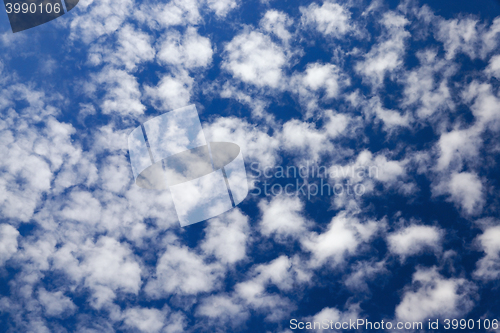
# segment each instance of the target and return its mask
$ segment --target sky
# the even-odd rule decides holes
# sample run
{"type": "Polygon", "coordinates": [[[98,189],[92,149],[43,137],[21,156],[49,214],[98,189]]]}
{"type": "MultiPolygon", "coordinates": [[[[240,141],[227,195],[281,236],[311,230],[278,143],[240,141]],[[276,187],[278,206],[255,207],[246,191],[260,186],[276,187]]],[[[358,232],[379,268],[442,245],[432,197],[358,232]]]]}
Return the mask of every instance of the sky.
{"type": "Polygon", "coordinates": [[[500,0],[383,1],[173,0],[169,1],[81,0],[73,10],[51,22],[13,34],[5,11],[0,12],[0,332],[154,332],[303,332],[298,323],[322,323],[308,332],[368,331],[365,326],[336,329],[331,325],[361,320],[373,323],[423,323],[422,329],[378,329],[395,332],[449,332],[452,319],[473,321],[475,332],[500,332],[494,321],[500,319],[500,171],[500,0]],[[250,194],[234,209],[205,221],[181,228],[170,190],[148,190],[135,185],[128,147],[128,135],[141,124],[160,115],[194,103],[207,141],[238,143],[245,163],[250,194]]]}

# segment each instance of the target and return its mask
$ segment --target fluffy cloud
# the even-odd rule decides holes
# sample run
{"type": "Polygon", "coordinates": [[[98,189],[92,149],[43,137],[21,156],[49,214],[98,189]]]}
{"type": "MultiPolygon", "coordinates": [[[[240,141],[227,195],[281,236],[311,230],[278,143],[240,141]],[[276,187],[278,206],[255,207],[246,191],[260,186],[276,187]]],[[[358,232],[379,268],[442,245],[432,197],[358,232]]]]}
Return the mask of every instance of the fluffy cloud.
{"type": "Polygon", "coordinates": [[[175,294],[194,294],[211,291],[217,286],[218,280],[222,272],[221,267],[215,264],[207,264],[202,256],[184,246],[179,247],[174,245],[169,245],[166,251],[160,258],[157,265],[155,277],[149,281],[146,287],[146,292],[153,297],[159,298],[163,295],[175,294]]]}
{"type": "Polygon", "coordinates": [[[155,51],[152,46],[152,39],[150,35],[141,31],[136,30],[130,25],[126,25],[117,32],[117,46],[115,50],[108,49],[104,46],[98,44],[89,51],[89,62],[94,65],[98,65],[102,62],[110,63],[118,67],[125,67],[126,70],[131,71],[136,70],[139,65],[145,62],[152,61],[155,56],[155,51]],[[101,52],[98,51],[102,48],[101,52]]]}
{"type": "Polygon", "coordinates": [[[99,86],[103,86],[106,92],[103,98],[100,106],[103,113],[106,114],[117,114],[123,116],[135,116],[140,115],[144,112],[146,108],[141,102],[141,93],[139,89],[139,85],[136,77],[122,70],[107,68],[94,77],[94,84],[87,87],[88,92],[91,94],[95,92],[99,86]]]}
{"type": "Polygon", "coordinates": [[[447,59],[453,59],[458,53],[464,53],[473,59],[479,57],[484,59],[489,53],[497,48],[498,44],[498,39],[497,37],[500,32],[500,19],[496,18],[490,26],[480,24],[478,20],[472,17],[465,17],[449,20],[437,19],[437,31],[436,36],[444,45],[447,59]]]}
{"type": "Polygon", "coordinates": [[[6,260],[11,259],[12,255],[16,253],[18,249],[18,243],[17,239],[20,233],[13,227],[7,224],[0,224],[0,266],[3,266],[6,260]]]}
{"type": "Polygon", "coordinates": [[[386,12],[380,22],[384,29],[384,32],[379,40],[365,56],[365,60],[360,62],[356,65],[356,69],[375,89],[381,86],[386,75],[392,73],[403,66],[403,57],[406,49],[405,44],[410,34],[404,27],[409,23],[406,18],[393,12],[386,12]]]}
{"type": "Polygon", "coordinates": [[[468,281],[462,278],[446,278],[440,275],[435,268],[430,269],[417,269],[413,276],[414,289],[410,289],[405,292],[400,303],[396,308],[396,316],[399,320],[410,321],[422,321],[428,318],[458,318],[464,316],[471,310],[474,304],[475,290],[475,286],[468,281]]]}
{"type": "Polygon", "coordinates": [[[313,267],[317,267],[329,262],[335,265],[339,265],[343,263],[346,258],[356,254],[362,244],[368,242],[377,232],[380,228],[385,226],[385,223],[378,221],[369,221],[362,223],[355,217],[348,216],[343,212],[333,218],[325,231],[319,234],[314,232],[302,240],[302,244],[305,250],[310,251],[312,255],[310,263],[313,267]]]}
{"type": "Polygon", "coordinates": [[[123,315],[124,315],[124,321],[125,325],[138,329],[141,332],[150,332],[154,333],[158,332],[163,328],[166,315],[161,311],[156,309],[140,308],[132,308],[126,310],[123,315]]]}
{"type": "Polygon", "coordinates": [[[126,243],[121,243],[112,238],[105,236],[101,236],[95,243],[89,240],[82,244],[80,248],[72,243],[68,243],[63,246],[54,253],[54,267],[63,271],[71,278],[77,282],[82,281],[84,286],[90,289],[93,295],[91,304],[96,308],[100,308],[105,305],[114,300],[118,291],[137,294],[142,284],[141,277],[141,268],[135,259],[129,247],[126,243]],[[81,258],[84,260],[77,260],[81,258]]]}
{"type": "Polygon", "coordinates": [[[236,78],[244,82],[252,84],[258,87],[265,87],[278,88],[283,85],[283,69],[287,60],[283,49],[272,41],[268,36],[256,31],[245,32],[233,38],[225,47],[225,58],[222,67],[228,71],[236,78]]]}
{"type": "Polygon", "coordinates": [[[405,99],[403,103],[403,107],[413,106],[416,107],[416,116],[420,118],[427,118],[437,113],[443,112],[447,110],[453,110],[455,106],[451,94],[451,90],[449,86],[449,79],[457,70],[456,66],[453,62],[444,60],[439,58],[436,50],[430,49],[416,53],[420,63],[418,68],[408,72],[403,80],[405,84],[404,95],[405,93],[405,99]]]}
{"type": "Polygon", "coordinates": [[[314,26],[316,30],[325,35],[329,35],[340,38],[355,29],[354,28],[350,18],[351,14],[348,9],[344,8],[340,4],[326,1],[319,7],[315,2],[307,7],[301,7],[300,10],[302,14],[302,24],[314,26]]]}
{"type": "Polygon", "coordinates": [[[49,317],[57,317],[63,314],[70,314],[75,311],[77,307],[75,305],[70,298],[64,295],[61,291],[53,292],[49,292],[42,288],[38,292],[38,297],[40,302],[44,308],[45,314],[49,317]]]}
{"type": "Polygon", "coordinates": [[[450,179],[443,181],[434,188],[434,195],[448,194],[450,202],[451,201],[467,215],[471,215],[479,213],[484,204],[483,184],[479,177],[474,173],[464,172],[459,173],[453,173],[450,179]]]}
{"type": "Polygon", "coordinates": [[[266,236],[275,235],[278,240],[286,240],[287,237],[291,237],[296,238],[301,237],[306,229],[307,222],[302,213],[304,206],[299,197],[275,196],[269,203],[262,199],[259,203],[259,207],[262,213],[262,219],[260,225],[261,233],[266,236]]]}
{"type": "Polygon", "coordinates": [[[189,105],[191,97],[191,91],[194,81],[184,70],[173,75],[164,75],[159,82],[156,87],[146,85],[144,89],[145,91],[145,97],[151,99],[153,105],[158,109],[162,111],[168,111],[189,105]]]}
{"type": "Polygon", "coordinates": [[[205,231],[206,235],[201,246],[205,254],[212,254],[223,263],[233,264],[245,258],[249,232],[248,217],[243,214],[239,210],[235,209],[229,212],[211,220],[205,231]]]}
{"type": "Polygon", "coordinates": [[[231,10],[235,9],[239,5],[238,1],[234,0],[207,0],[207,3],[210,9],[214,11],[216,15],[220,18],[225,17],[231,10]]]}
{"type": "Polygon", "coordinates": [[[260,26],[266,31],[274,34],[285,42],[289,41],[292,35],[288,30],[293,23],[293,20],[286,14],[282,12],[275,10],[270,10],[265,13],[264,17],[260,20],[260,26]]]}
{"type": "Polygon", "coordinates": [[[211,63],[213,51],[212,50],[210,40],[207,38],[199,35],[195,28],[191,27],[188,27],[183,35],[176,31],[172,31],[167,34],[164,40],[160,43],[157,58],[160,63],[176,66],[186,69],[190,69],[198,67],[206,67],[211,63]]]}
{"type": "Polygon", "coordinates": [[[485,256],[478,261],[474,275],[478,278],[485,280],[496,280],[500,275],[500,245],[498,241],[500,234],[500,226],[490,226],[480,235],[476,239],[481,249],[485,252],[485,256]]]}
{"type": "Polygon", "coordinates": [[[389,250],[393,253],[403,258],[421,253],[426,249],[431,249],[437,252],[441,247],[442,231],[435,227],[420,225],[413,225],[402,229],[390,234],[389,234],[387,238],[389,246],[389,250]]]}

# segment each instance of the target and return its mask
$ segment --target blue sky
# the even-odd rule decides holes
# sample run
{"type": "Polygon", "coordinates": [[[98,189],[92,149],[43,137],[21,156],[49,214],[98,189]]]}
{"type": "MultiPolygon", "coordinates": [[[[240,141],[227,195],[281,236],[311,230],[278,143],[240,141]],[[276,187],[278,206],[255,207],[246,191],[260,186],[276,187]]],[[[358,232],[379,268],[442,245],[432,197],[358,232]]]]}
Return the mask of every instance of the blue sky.
{"type": "Polygon", "coordinates": [[[419,322],[440,321],[438,332],[447,332],[444,319],[500,320],[499,284],[500,270],[500,172],[500,1],[292,1],[190,0],[186,1],[82,0],[75,9],[54,21],[13,35],[5,13],[0,14],[0,332],[295,332],[289,321],[308,322],[363,320],[374,322],[419,322]],[[207,140],[237,142],[244,156],[251,193],[237,208],[210,220],[181,228],[169,190],[144,190],[135,185],[128,153],[127,136],[134,128],[157,115],[195,103],[207,140]],[[323,184],[342,191],[335,194],[284,194],[282,190],[304,185],[310,191],[323,184]],[[302,168],[309,167],[309,177],[276,175],[280,168],[302,168]],[[321,166],[329,177],[310,174],[321,166]],[[264,181],[274,187],[275,192],[264,193],[264,181]]]}

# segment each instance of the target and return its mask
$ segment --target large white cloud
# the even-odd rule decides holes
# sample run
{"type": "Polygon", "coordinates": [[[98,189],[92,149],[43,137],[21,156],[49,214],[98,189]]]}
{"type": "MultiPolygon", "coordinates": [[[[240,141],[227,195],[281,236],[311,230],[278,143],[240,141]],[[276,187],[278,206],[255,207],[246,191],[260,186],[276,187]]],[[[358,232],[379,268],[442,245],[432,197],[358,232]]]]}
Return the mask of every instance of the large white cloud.
{"type": "Polygon", "coordinates": [[[389,250],[404,259],[405,257],[418,254],[427,249],[438,251],[441,247],[442,231],[435,227],[422,225],[412,225],[410,226],[399,230],[388,235],[389,250]]]}
{"type": "Polygon", "coordinates": [[[440,275],[435,268],[425,269],[420,268],[413,274],[413,282],[415,285],[415,289],[410,289],[405,292],[400,302],[395,311],[396,317],[400,320],[415,322],[424,320],[428,318],[458,318],[467,314],[474,306],[475,288],[474,284],[462,278],[446,278],[440,275]]]}
{"type": "Polygon", "coordinates": [[[286,64],[287,58],[282,48],[271,40],[268,36],[256,31],[250,31],[241,33],[235,37],[226,45],[225,50],[226,55],[222,67],[230,72],[236,78],[244,82],[252,84],[258,87],[265,87],[278,88],[284,84],[283,79],[283,68],[286,64]]]}

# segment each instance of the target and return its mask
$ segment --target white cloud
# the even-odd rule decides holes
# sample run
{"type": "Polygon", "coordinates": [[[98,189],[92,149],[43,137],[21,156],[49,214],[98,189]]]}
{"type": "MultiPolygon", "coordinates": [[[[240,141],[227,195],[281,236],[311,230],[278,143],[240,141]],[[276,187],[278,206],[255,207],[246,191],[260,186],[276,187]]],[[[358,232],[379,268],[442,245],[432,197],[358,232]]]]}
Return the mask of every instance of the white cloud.
{"type": "Polygon", "coordinates": [[[208,7],[220,18],[222,18],[226,16],[230,11],[238,7],[239,3],[237,0],[207,0],[208,7]]]}
{"type": "Polygon", "coordinates": [[[114,300],[118,291],[129,293],[137,294],[142,284],[141,277],[141,268],[135,259],[133,254],[129,247],[126,243],[121,243],[112,238],[106,236],[102,236],[94,243],[88,239],[82,244],[78,246],[68,242],[54,253],[54,268],[64,271],[71,278],[76,282],[83,281],[85,287],[89,288],[92,292],[92,296],[91,305],[98,309],[114,300]]]}
{"type": "Polygon", "coordinates": [[[282,132],[276,135],[279,139],[283,148],[289,153],[301,156],[302,159],[307,159],[313,161],[319,161],[322,156],[326,154],[332,154],[334,146],[332,139],[343,136],[349,125],[350,118],[343,114],[335,113],[330,110],[328,110],[323,113],[323,127],[319,129],[316,128],[316,123],[310,122],[305,122],[295,119],[293,119],[283,124],[282,132]]]}
{"type": "Polygon", "coordinates": [[[151,99],[154,106],[158,109],[164,111],[168,111],[189,105],[191,97],[191,91],[194,81],[184,70],[174,75],[164,75],[161,79],[156,87],[152,87],[148,85],[144,86],[145,93],[145,97],[151,99]]]}
{"type": "Polygon", "coordinates": [[[118,1],[112,0],[97,1],[91,0],[81,1],[76,8],[76,12],[72,11],[73,18],[70,24],[71,30],[70,39],[82,39],[85,43],[89,43],[100,37],[117,31],[133,10],[134,0],[122,0],[118,1]]]}
{"type": "Polygon", "coordinates": [[[199,24],[202,18],[199,11],[200,1],[196,0],[173,0],[166,3],[157,3],[155,2],[142,4],[139,10],[134,12],[134,17],[140,22],[148,26],[153,30],[162,30],[162,29],[174,26],[189,26],[199,24]]]}
{"type": "Polygon", "coordinates": [[[490,58],[489,64],[486,70],[485,69],[486,73],[498,79],[500,79],[500,55],[496,55],[490,58]]]}
{"type": "Polygon", "coordinates": [[[500,107],[500,98],[494,94],[491,84],[487,83],[480,83],[477,81],[473,81],[463,93],[463,97],[466,102],[471,103],[472,101],[471,109],[476,119],[476,122],[473,128],[479,131],[488,128],[498,131],[500,130],[500,116],[498,110],[500,107]]]}
{"type": "Polygon", "coordinates": [[[17,239],[20,233],[13,227],[7,224],[0,224],[0,266],[3,266],[5,262],[11,258],[18,250],[18,243],[17,239]]]}
{"type": "Polygon", "coordinates": [[[282,12],[273,9],[267,11],[264,16],[260,22],[260,26],[266,31],[274,34],[285,42],[289,41],[292,35],[288,30],[293,23],[293,21],[286,13],[282,12]]]}
{"type": "Polygon", "coordinates": [[[358,304],[351,304],[346,311],[341,311],[336,308],[328,307],[324,308],[313,316],[304,318],[305,320],[311,323],[314,332],[327,332],[331,331],[330,324],[333,320],[333,323],[340,322],[340,323],[347,322],[354,322],[361,317],[359,306],[358,304]],[[328,322],[329,328],[327,329],[322,329],[322,325],[324,322],[328,322]],[[315,327],[320,327],[319,329],[314,327],[314,323],[321,323],[315,327]]]}
{"type": "Polygon", "coordinates": [[[211,62],[213,53],[210,40],[208,38],[200,36],[195,28],[189,26],[182,35],[178,32],[174,30],[167,33],[165,39],[160,43],[157,58],[160,63],[178,66],[185,69],[192,69],[198,67],[207,67],[211,62]]]}
{"type": "Polygon", "coordinates": [[[236,78],[259,87],[265,87],[278,88],[283,85],[283,69],[287,60],[284,52],[282,48],[274,43],[269,37],[259,32],[253,31],[249,32],[245,32],[233,38],[225,47],[225,59],[222,64],[222,68],[230,72],[236,78]]]}
{"type": "Polygon", "coordinates": [[[202,300],[200,305],[197,308],[197,313],[198,315],[207,317],[214,320],[225,322],[230,322],[237,325],[246,320],[251,315],[243,302],[238,303],[236,299],[226,295],[213,295],[202,300]]]}
{"type": "Polygon", "coordinates": [[[374,280],[377,276],[385,274],[389,272],[386,267],[386,262],[384,261],[376,262],[372,260],[370,261],[358,261],[351,266],[352,273],[345,277],[344,282],[345,285],[349,290],[357,292],[370,292],[367,282],[371,280],[374,280]]]}
{"type": "Polygon", "coordinates": [[[500,235],[500,226],[492,226],[485,229],[483,233],[477,237],[475,241],[477,242],[485,253],[485,256],[478,261],[476,269],[474,272],[475,277],[485,280],[497,280],[500,275],[500,243],[498,242],[500,235]]]}
{"type": "Polygon", "coordinates": [[[188,248],[184,246],[179,247],[172,244],[168,246],[166,251],[160,258],[157,263],[155,278],[150,280],[145,289],[147,293],[153,297],[158,298],[165,294],[196,294],[202,292],[208,292],[213,290],[219,282],[218,280],[223,272],[221,267],[216,264],[206,264],[203,257],[188,248]]]}
{"type": "Polygon", "coordinates": [[[485,24],[480,24],[474,17],[464,17],[462,18],[447,20],[440,19],[437,24],[436,38],[444,44],[447,59],[453,59],[457,54],[462,53],[466,54],[472,59],[479,58],[484,59],[491,52],[497,49],[499,44],[498,39],[498,35],[500,32],[500,18],[496,18],[489,27],[485,24]]]}
{"type": "Polygon", "coordinates": [[[337,38],[340,38],[352,31],[354,28],[350,18],[351,14],[348,9],[344,8],[339,4],[328,1],[326,1],[319,7],[315,2],[307,7],[299,7],[302,15],[302,23],[306,25],[311,25],[315,26],[316,30],[325,35],[330,35],[337,38]]]}
{"type": "Polygon", "coordinates": [[[388,235],[387,238],[390,252],[399,256],[403,259],[409,256],[420,254],[427,249],[430,249],[434,251],[439,251],[441,248],[441,244],[443,232],[436,227],[421,225],[411,225],[411,226],[398,230],[388,235]]]}
{"type": "Polygon", "coordinates": [[[401,114],[401,112],[396,110],[391,110],[383,107],[379,97],[373,97],[364,108],[365,114],[369,117],[372,115],[374,115],[377,121],[382,121],[384,130],[388,131],[395,128],[402,127],[409,127],[412,120],[408,113],[401,114]]]}
{"type": "Polygon", "coordinates": [[[208,225],[205,231],[206,235],[201,246],[205,254],[212,254],[223,263],[233,264],[246,258],[246,254],[248,239],[248,234],[250,230],[248,223],[248,217],[244,215],[237,208],[233,210],[209,221],[208,225]]]}
{"type": "Polygon", "coordinates": [[[294,306],[288,299],[277,294],[270,294],[266,292],[266,287],[271,284],[276,286],[281,290],[289,290],[293,287],[295,272],[293,268],[292,262],[287,256],[281,256],[268,263],[258,265],[253,268],[253,277],[245,281],[238,283],[235,287],[236,295],[242,299],[251,307],[267,314],[266,320],[271,321],[280,321],[292,311],[294,310],[294,306]]]}
{"type": "MultiPolygon", "coordinates": [[[[141,102],[141,94],[137,80],[137,78],[122,70],[107,68],[94,77],[94,82],[99,85],[103,86],[106,92],[100,105],[101,109],[104,114],[113,114],[115,113],[122,116],[137,116],[142,114],[146,108],[141,102]]],[[[89,93],[98,88],[95,86],[89,86],[89,93]]]]}
{"type": "Polygon", "coordinates": [[[341,73],[338,67],[332,64],[324,64],[318,62],[308,64],[305,71],[301,73],[294,73],[291,79],[289,89],[293,92],[298,94],[301,104],[303,104],[309,114],[315,112],[319,109],[319,102],[323,101],[327,102],[333,98],[337,98],[343,87],[348,86],[350,82],[347,76],[341,73]]]}
{"type": "Polygon", "coordinates": [[[262,219],[260,223],[260,230],[263,235],[268,236],[275,236],[280,241],[285,241],[288,237],[297,238],[301,237],[306,230],[307,221],[306,220],[302,213],[304,205],[298,196],[290,197],[283,195],[281,196],[275,196],[269,203],[265,200],[261,200],[258,205],[262,213],[262,219]]]}
{"type": "Polygon", "coordinates": [[[459,318],[465,316],[472,308],[474,304],[473,298],[475,291],[475,286],[468,281],[462,278],[445,278],[438,273],[435,268],[429,269],[423,269],[419,268],[413,275],[413,279],[414,289],[408,289],[404,294],[400,303],[396,308],[395,314],[399,320],[410,321],[422,321],[428,318],[459,318]]]}
{"type": "Polygon", "coordinates": [[[465,172],[458,173],[454,172],[449,180],[444,180],[433,188],[433,194],[436,195],[449,194],[449,201],[451,201],[467,215],[473,215],[478,213],[482,210],[484,203],[483,183],[475,173],[465,172]]]}
{"type": "Polygon", "coordinates": [[[267,126],[263,125],[257,126],[242,119],[234,117],[218,117],[210,124],[204,124],[204,131],[207,141],[212,142],[222,142],[226,141],[235,143],[239,145],[246,162],[255,161],[259,162],[259,168],[275,165],[279,159],[278,151],[280,142],[275,136],[270,136],[267,132],[267,126]]]}
{"type": "Polygon", "coordinates": [[[117,37],[116,48],[111,50],[107,44],[102,45],[98,44],[92,47],[89,52],[89,63],[96,65],[100,65],[103,61],[114,65],[118,67],[124,66],[127,71],[135,71],[139,65],[153,60],[155,56],[155,51],[151,45],[153,38],[146,33],[135,29],[130,25],[127,24],[117,32],[117,37]]]}
{"type": "Polygon", "coordinates": [[[392,73],[402,67],[406,40],[410,36],[409,32],[405,30],[405,26],[409,23],[406,18],[393,12],[386,12],[380,22],[384,28],[384,32],[379,40],[365,56],[365,60],[357,63],[356,70],[371,84],[373,88],[379,88],[383,83],[386,74],[392,73]]]}
{"type": "Polygon", "coordinates": [[[439,149],[440,155],[437,161],[436,169],[439,171],[445,170],[452,166],[460,168],[464,161],[470,161],[478,157],[478,148],[482,142],[475,128],[469,128],[471,129],[459,130],[454,130],[450,132],[442,134],[437,145],[439,149]]]}
{"type": "Polygon", "coordinates": [[[357,217],[347,217],[345,213],[339,213],[333,218],[328,226],[327,230],[320,234],[313,232],[302,239],[302,245],[304,249],[312,253],[312,258],[309,264],[313,267],[317,267],[329,262],[335,265],[339,265],[343,263],[346,258],[356,254],[362,244],[368,242],[377,233],[380,228],[385,227],[385,223],[380,221],[369,221],[362,224],[357,217]]]}
{"type": "Polygon", "coordinates": [[[476,49],[478,48],[477,41],[477,31],[476,27],[479,21],[469,17],[461,19],[446,20],[440,21],[437,36],[438,40],[442,41],[444,44],[447,59],[453,59],[458,52],[464,52],[472,58],[476,58],[476,49]]]}
{"type": "Polygon", "coordinates": [[[42,288],[38,292],[38,297],[40,302],[44,308],[45,315],[49,317],[59,317],[64,314],[72,314],[77,308],[70,298],[64,295],[61,291],[53,292],[49,292],[42,288]]]}
{"type": "Polygon", "coordinates": [[[161,311],[156,309],[142,308],[137,307],[128,309],[123,313],[124,321],[125,325],[129,327],[135,328],[142,332],[155,333],[159,332],[163,328],[166,317],[165,313],[161,311]]]}
{"type": "Polygon", "coordinates": [[[404,91],[405,99],[402,103],[403,107],[412,106],[416,107],[416,115],[420,118],[428,118],[435,114],[449,110],[454,110],[455,106],[451,94],[449,86],[449,78],[457,72],[457,67],[453,62],[438,58],[436,50],[430,49],[416,53],[420,63],[418,68],[410,71],[406,74],[404,79],[405,87],[404,91]]]}

